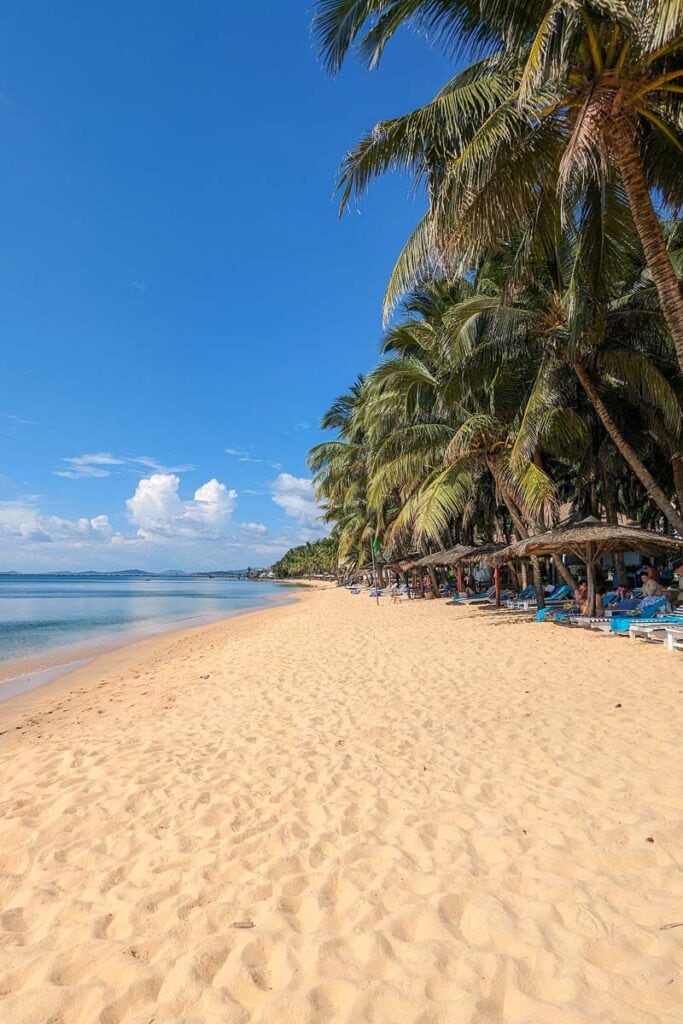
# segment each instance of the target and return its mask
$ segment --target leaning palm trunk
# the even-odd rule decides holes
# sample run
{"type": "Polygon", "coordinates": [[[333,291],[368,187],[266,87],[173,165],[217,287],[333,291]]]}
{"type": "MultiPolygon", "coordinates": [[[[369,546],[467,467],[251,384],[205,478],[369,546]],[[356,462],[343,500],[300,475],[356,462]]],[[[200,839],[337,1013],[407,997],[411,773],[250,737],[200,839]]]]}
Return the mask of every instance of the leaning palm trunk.
{"type": "Polygon", "coordinates": [[[683,459],[680,455],[676,454],[672,458],[672,466],[674,481],[676,492],[676,498],[679,512],[683,515],[683,459]]]}
{"type": "Polygon", "coordinates": [[[535,588],[536,594],[537,608],[541,609],[545,608],[545,600],[540,561],[539,557],[531,557],[533,583],[535,588]]]}
{"type": "Polygon", "coordinates": [[[656,482],[639,457],[635,450],[625,439],[609,413],[585,367],[581,364],[574,364],[573,369],[587,396],[591,402],[605,428],[625,462],[627,463],[674,530],[683,538],[683,518],[674,507],[663,490],[656,482]]]}
{"type": "Polygon", "coordinates": [[[571,573],[559,555],[553,555],[553,561],[556,571],[562,578],[567,585],[574,589],[575,585],[575,580],[571,573]]]}
{"type": "Polygon", "coordinates": [[[610,139],[615,157],[628,198],[632,217],[642,245],[647,265],[658,293],[662,312],[673,339],[679,364],[683,370],[683,297],[678,279],[669,255],[657,216],[653,206],[646,178],[634,138],[635,126],[626,114],[614,117],[610,132],[610,139]]]}
{"type": "MultiPolygon", "coordinates": [[[[508,509],[515,528],[521,539],[528,537],[530,531],[524,521],[516,503],[508,488],[498,462],[494,455],[489,454],[487,458],[488,467],[493,476],[504,503],[508,509]]],[[[536,593],[537,605],[539,609],[545,608],[544,592],[543,587],[540,560],[535,557],[531,559],[532,567],[532,577],[536,593]]]]}

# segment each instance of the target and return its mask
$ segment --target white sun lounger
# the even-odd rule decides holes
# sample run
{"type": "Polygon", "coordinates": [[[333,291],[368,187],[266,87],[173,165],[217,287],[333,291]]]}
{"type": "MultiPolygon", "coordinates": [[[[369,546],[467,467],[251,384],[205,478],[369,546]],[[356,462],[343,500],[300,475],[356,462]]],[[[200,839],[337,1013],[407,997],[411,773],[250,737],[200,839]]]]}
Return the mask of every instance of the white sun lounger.
{"type": "Polygon", "coordinates": [[[641,623],[630,623],[629,628],[629,638],[634,639],[639,637],[651,642],[662,642],[669,651],[683,650],[683,627],[669,624],[665,622],[658,623],[654,622],[645,622],[641,623]]]}
{"type": "Polygon", "coordinates": [[[669,651],[679,650],[683,650],[683,628],[668,626],[666,630],[665,642],[666,646],[669,651]]]}
{"type": "Polygon", "coordinates": [[[641,638],[652,641],[661,642],[665,641],[666,627],[666,623],[644,622],[642,623],[634,622],[629,624],[629,639],[641,638]]]}

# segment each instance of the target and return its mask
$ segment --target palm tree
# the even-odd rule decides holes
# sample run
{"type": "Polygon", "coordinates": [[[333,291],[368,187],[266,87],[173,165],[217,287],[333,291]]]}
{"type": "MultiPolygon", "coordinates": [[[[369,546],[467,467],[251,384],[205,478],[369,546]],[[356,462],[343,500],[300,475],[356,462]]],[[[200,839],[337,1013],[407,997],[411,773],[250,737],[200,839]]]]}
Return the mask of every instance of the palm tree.
{"type": "MultiPolygon", "coordinates": [[[[683,414],[682,381],[659,307],[652,300],[652,286],[636,262],[617,250],[605,257],[597,271],[593,244],[598,238],[606,251],[614,241],[609,232],[610,216],[586,218],[579,231],[569,235],[558,230],[538,238],[529,255],[528,282],[510,298],[502,287],[497,293],[478,296],[477,303],[464,303],[451,314],[456,330],[461,334],[478,323],[483,344],[477,351],[461,340],[460,349],[465,373],[477,372],[487,381],[500,365],[516,365],[533,351],[537,354],[537,371],[515,442],[512,463],[523,467],[551,426],[562,444],[581,437],[579,425],[566,407],[568,401],[576,408],[576,397],[567,396],[566,370],[573,372],[601,424],[626,463],[674,530],[683,536],[683,513],[677,479],[680,474],[683,414]],[[657,457],[649,468],[644,452],[656,445],[657,457]],[[666,465],[677,468],[677,474],[666,473],[666,465]],[[563,412],[557,421],[558,399],[563,412]],[[667,484],[659,481],[668,474],[667,484]]],[[[528,476],[526,500],[533,504],[536,473],[528,476]]],[[[510,253],[509,264],[514,265],[514,252],[510,253]]],[[[619,202],[614,194],[608,202],[619,202]]]]}
{"type": "MultiPolygon", "coordinates": [[[[536,533],[555,521],[561,504],[567,502],[613,521],[619,512],[627,512],[649,525],[659,525],[662,516],[683,535],[680,467],[683,460],[683,381],[652,285],[641,261],[617,243],[624,237],[624,203],[617,191],[606,191],[575,231],[563,232],[557,220],[525,241],[527,275],[510,294],[507,284],[517,265],[520,242],[501,248],[479,267],[476,278],[430,282],[404,301],[405,316],[386,332],[381,364],[332,405],[322,424],[339,432],[338,438],[315,447],[308,459],[329,517],[340,529],[340,552],[356,565],[369,560],[371,539],[378,537],[387,553],[536,533]]],[[[534,564],[534,580],[540,588],[540,565],[534,564]]],[[[559,560],[557,570],[571,579],[559,560]]]]}
{"type": "Polygon", "coordinates": [[[465,41],[479,46],[486,55],[451,81],[427,107],[377,126],[346,159],[340,178],[343,203],[391,166],[409,169],[428,186],[430,209],[404,250],[390,284],[389,301],[433,270],[435,261],[471,265],[496,238],[509,238],[544,204],[560,196],[568,222],[597,184],[601,189],[616,170],[627,195],[636,229],[680,363],[683,369],[683,297],[652,198],[653,191],[676,211],[683,205],[683,177],[679,171],[683,147],[683,67],[683,5],[666,0],[617,0],[549,2],[513,0],[319,0],[315,27],[328,67],[338,68],[352,45],[360,40],[361,55],[376,65],[386,44],[401,23],[411,18],[451,49],[465,41]]]}
{"type": "Polygon", "coordinates": [[[360,416],[366,399],[366,384],[362,375],[356,381],[348,393],[337,398],[322,420],[322,429],[335,429],[338,434],[337,439],[316,445],[309,453],[308,464],[314,475],[317,499],[324,504],[323,519],[336,524],[338,556],[341,565],[354,566],[369,559],[371,543],[377,532],[377,523],[367,504],[367,442],[360,416]]]}

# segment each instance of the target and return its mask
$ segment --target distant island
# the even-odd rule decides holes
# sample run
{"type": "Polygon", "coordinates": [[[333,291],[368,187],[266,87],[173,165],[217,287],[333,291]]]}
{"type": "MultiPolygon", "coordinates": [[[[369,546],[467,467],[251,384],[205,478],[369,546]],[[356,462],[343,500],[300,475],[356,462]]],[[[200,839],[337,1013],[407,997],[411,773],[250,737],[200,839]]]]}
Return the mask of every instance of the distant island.
{"type": "Polygon", "coordinates": [[[243,569],[206,571],[202,572],[187,572],[179,570],[169,570],[162,572],[156,572],[134,569],[105,572],[90,571],[72,572],[50,572],[30,573],[14,571],[0,572],[0,580],[21,578],[22,579],[108,579],[195,579],[199,578],[210,579],[254,579],[262,577],[268,570],[249,568],[243,569]]]}

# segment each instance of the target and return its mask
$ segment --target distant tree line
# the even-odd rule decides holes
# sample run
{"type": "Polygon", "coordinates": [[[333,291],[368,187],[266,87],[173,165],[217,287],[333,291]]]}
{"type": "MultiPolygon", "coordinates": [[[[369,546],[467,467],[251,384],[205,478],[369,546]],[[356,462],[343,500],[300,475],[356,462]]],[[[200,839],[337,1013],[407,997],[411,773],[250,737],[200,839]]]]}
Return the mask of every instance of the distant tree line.
{"type": "Polygon", "coordinates": [[[279,578],[292,578],[333,574],[337,571],[338,546],[335,538],[331,537],[308,543],[290,549],[281,559],[272,566],[273,573],[279,578]]]}

